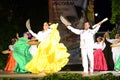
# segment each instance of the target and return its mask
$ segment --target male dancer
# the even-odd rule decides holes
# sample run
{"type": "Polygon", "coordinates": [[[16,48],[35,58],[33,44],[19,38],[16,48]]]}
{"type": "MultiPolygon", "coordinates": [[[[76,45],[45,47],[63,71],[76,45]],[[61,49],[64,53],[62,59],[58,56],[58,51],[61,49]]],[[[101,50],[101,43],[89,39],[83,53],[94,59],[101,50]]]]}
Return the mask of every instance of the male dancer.
{"type": "Polygon", "coordinates": [[[90,73],[93,73],[94,60],[93,53],[94,40],[94,36],[96,32],[97,34],[98,29],[99,31],[100,25],[104,22],[108,20],[107,18],[106,18],[101,21],[93,26],[91,26],[95,29],[90,29],[90,25],[89,22],[85,22],[84,25],[84,29],[82,30],[77,29],[73,28],[69,22],[68,23],[66,19],[65,21],[65,18],[61,16],[60,18],[65,25],[66,26],[68,26],[66,27],[74,33],[78,35],[80,35],[80,47],[81,49],[82,63],[84,71],[83,73],[88,73],[88,58],[90,62],[90,73]]]}

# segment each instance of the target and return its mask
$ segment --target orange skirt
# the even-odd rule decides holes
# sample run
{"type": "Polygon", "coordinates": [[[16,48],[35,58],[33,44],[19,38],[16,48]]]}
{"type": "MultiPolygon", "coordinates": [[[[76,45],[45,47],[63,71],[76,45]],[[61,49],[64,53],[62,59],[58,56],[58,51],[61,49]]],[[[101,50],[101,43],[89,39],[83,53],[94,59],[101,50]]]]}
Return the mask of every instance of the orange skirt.
{"type": "Polygon", "coordinates": [[[14,68],[16,64],[16,62],[13,56],[12,51],[10,51],[10,53],[8,57],[6,65],[4,69],[6,71],[13,72],[14,70],[14,68]]]}

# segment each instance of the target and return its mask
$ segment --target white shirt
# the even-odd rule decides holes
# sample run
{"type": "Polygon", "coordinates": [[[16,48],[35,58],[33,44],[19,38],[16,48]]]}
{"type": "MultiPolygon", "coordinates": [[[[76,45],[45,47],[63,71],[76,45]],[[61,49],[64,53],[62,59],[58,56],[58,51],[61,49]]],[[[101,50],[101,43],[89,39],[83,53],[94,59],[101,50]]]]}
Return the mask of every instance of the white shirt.
{"type": "Polygon", "coordinates": [[[38,34],[35,33],[31,30],[29,30],[29,31],[33,36],[39,40],[37,41],[41,41],[40,42],[50,34],[52,30],[50,29],[46,30],[48,31],[39,31],[38,34]]]}
{"type": "Polygon", "coordinates": [[[9,48],[12,52],[14,50],[13,45],[9,45],[9,48]]]}
{"type": "Polygon", "coordinates": [[[80,43],[80,48],[94,48],[94,34],[97,33],[98,29],[99,31],[100,25],[96,25],[94,26],[98,26],[93,29],[83,30],[76,29],[71,26],[68,26],[66,27],[74,33],[80,35],[80,40],[81,38],[80,43]]]}
{"type": "Polygon", "coordinates": [[[111,43],[114,43],[118,40],[120,39],[112,39],[106,38],[107,41],[111,43]]]}
{"type": "Polygon", "coordinates": [[[104,49],[106,46],[105,42],[101,41],[100,43],[96,42],[95,41],[94,48],[96,49],[100,49],[104,50],[104,49]]]}

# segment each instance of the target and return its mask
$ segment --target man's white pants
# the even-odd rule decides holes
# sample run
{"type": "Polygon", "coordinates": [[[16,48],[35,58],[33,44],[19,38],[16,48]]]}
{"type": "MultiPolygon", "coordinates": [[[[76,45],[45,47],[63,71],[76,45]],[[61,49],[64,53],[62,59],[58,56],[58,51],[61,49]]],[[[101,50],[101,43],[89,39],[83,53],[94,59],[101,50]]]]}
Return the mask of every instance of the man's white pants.
{"type": "Polygon", "coordinates": [[[90,62],[89,65],[90,63],[90,68],[89,68],[91,73],[92,71],[93,73],[94,63],[94,59],[93,52],[93,48],[91,49],[83,49],[85,48],[81,49],[82,63],[84,71],[84,72],[88,72],[88,65],[89,67],[88,62],[90,62]]]}

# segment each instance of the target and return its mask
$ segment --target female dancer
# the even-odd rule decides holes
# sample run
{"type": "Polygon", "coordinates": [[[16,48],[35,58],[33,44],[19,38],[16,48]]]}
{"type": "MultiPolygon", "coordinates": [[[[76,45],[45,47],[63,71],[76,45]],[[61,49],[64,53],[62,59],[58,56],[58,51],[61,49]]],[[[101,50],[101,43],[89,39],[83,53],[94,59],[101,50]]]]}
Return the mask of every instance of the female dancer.
{"type": "Polygon", "coordinates": [[[16,62],[13,56],[13,52],[14,48],[13,47],[15,46],[13,46],[16,41],[16,38],[12,38],[11,40],[11,44],[9,46],[9,50],[6,50],[1,53],[5,53],[3,54],[8,53],[9,53],[9,54],[6,65],[4,69],[5,71],[9,72],[13,72],[14,70],[14,68],[16,64],[16,62]]]}
{"type": "Polygon", "coordinates": [[[103,51],[106,46],[105,41],[104,43],[104,38],[100,37],[98,37],[97,40],[97,42],[95,42],[94,49],[94,70],[97,71],[95,70],[99,71],[103,70],[101,71],[105,70],[106,72],[107,68],[108,70],[106,62],[103,51]]]}
{"type": "Polygon", "coordinates": [[[28,62],[32,59],[32,56],[29,50],[30,46],[31,45],[27,44],[28,40],[28,35],[26,31],[23,35],[23,37],[19,38],[17,42],[14,44],[14,48],[13,55],[16,61],[16,65],[14,69],[14,72],[20,73],[24,73],[28,72],[25,67],[28,62]]]}
{"type": "MultiPolygon", "coordinates": [[[[67,48],[63,45],[65,44],[59,43],[60,39],[60,37],[59,33],[57,29],[58,24],[53,24],[49,27],[51,28],[51,33],[46,36],[45,38],[45,35],[43,39],[38,46],[37,52],[36,53],[32,60],[26,65],[26,69],[31,72],[34,73],[38,73],[43,76],[44,75],[57,72],[61,70],[63,66],[64,67],[66,65],[69,60],[68,57],[69,57],[69,53],[67,52],[67,48]]],[[[42,35],[40,36],[38,37],[40,37],[44,36],[42,35]]]]}

